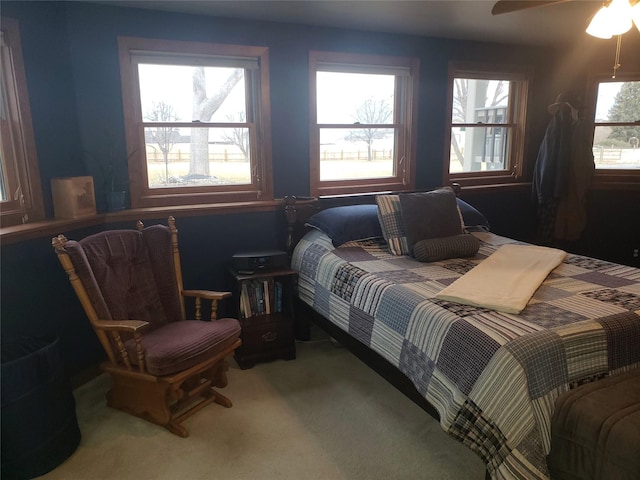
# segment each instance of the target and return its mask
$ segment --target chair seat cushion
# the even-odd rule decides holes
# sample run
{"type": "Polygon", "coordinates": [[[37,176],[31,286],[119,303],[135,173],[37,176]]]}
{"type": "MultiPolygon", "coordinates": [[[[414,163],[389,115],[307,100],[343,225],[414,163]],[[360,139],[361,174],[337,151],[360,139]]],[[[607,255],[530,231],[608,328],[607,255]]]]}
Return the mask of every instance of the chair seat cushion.
{"type": "MultiPolygon", "coordinates": [[[[142,346],[145,351],[145,364],[149,373],[158,376],[165,376],[185,370],[215,355],[232,344],[240,335],[240,323],[234,318],[221,318],[214,321],[201,321],[189,320],[173,322],[142,335],[142,346]]],[[[129,357],[133,363],[137,365],[137,358],[135,341],[131,339],[125,343],[129,357]]]]}

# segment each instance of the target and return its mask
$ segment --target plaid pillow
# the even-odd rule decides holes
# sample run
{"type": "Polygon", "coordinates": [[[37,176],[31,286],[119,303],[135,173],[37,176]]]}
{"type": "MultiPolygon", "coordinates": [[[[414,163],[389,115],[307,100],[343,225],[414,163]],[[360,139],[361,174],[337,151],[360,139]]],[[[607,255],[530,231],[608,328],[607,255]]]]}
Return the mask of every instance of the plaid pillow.
{"type": "MultiPolygon", "coordinates": [[[[389,194],[387,195],[376,195],[376,201],[378,208],[378,216],[382,230],[382,234],[388,245],[390,252],[394,255],[410,255],[410,251],[408,243],[402,215],[402,210],[399,195],[395,194],[389,194]]],[[[458,210],[463,231],[464,231],[464,223],[458,204],[458,210]]],[[[443,189],[451,190],[450,187],[443,187],[443,189]]]]}
{"type": "Polygon", "coordinates": [[[417,242],[413,248],[413,253],[416,259],[422,262],[432,262],[454,258],[459,258],[472,257],[478,252],[480,244],[479,240],[474,236],[470,234],[460,234],[454,236],[426,239],[417,242]]]}
{"type": "Polygon", "coordinates": [[[447,237],[462,234],[464,229],[456,199],[455,193],[450,189],[443,188],[427,192],[411,193],[400,193],[399,198],[401,206],[402,216],[409,251],[412,252],[416,242],[425,239],[447,237]]]}
{"type": "Polygon", "coordinates": [[[409,250],[403,222],[399,195],[379,195],[375,197],[378,208],[378,215],[383,235],[389,247],[390,251],[394,255],[409,255],[409,250]]]}

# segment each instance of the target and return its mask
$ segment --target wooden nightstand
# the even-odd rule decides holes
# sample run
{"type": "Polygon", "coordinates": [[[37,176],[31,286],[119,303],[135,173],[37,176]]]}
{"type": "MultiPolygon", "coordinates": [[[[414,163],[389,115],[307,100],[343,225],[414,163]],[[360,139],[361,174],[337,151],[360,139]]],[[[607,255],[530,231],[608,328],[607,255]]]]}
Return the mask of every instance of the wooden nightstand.
{"type": "Polygon", "coordinates": [[[242,327],[242,344],[235,352],[234,357],[241,369],[252,368],[256,363],[280,359],[290,360],[296,358],[294,331],[293,291],[297,280],[297,272],[288,268],[278,268],[247,274],[228,269],[234,280],[233,292],[237,315],[242,327]]]}

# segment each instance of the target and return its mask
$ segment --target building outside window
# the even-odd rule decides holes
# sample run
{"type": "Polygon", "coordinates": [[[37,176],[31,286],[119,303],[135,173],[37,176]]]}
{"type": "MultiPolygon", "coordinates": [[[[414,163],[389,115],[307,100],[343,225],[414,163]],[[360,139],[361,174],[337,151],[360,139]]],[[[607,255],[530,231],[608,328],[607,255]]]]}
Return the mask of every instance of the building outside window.
{"type": "Polygon", "coordinates": [[[415,146],[416,106],[419,65],[417,59],[407,58],[347,54],[315,51],[310,53],[310,123],[311,195],[328,195],[412,189],[415,184],[415,146]]]}
{"type": "Polygon", "coordinates": [[[257,47],[149,40],[133,38],[119,38],[128,151],[131,186],[132,207],[140,207],[225,202],[268,200],[272,198],[270,122],[268,87],[268,50],[264,47],[257,47]]]}
{"type": "Polygon", "coordinates": [[[527,92],[528,88],[528,75],[526,71],[498,66],[459,64],[450,65],[449,77],[450,101],[449,147],[444,164],[445,183],[458,182],[464,185],[487,185],[501,183],[512,183],[519,180],[523,171],[523,155],[527,92]]]}

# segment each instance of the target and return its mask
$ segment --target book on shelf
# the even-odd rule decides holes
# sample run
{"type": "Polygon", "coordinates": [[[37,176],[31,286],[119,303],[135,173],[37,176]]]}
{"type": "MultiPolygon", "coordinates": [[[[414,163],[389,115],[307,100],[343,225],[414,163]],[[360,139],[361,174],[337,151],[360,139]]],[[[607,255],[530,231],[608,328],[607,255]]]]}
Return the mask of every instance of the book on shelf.
{"type": "Polygon", "coordinates": [[[256,308],[255,312],[259,315],[264,314],[264,291],[263,287],[262,282],[256,280],[253,283],[253,288],[255,293],[256,301],[256,308]]]}
{"type": "Polygon", "coordinates": [[[248,280],[241,282],[240,297],[240,313],[243,318],[248,318],[254,316],[274,313],[278,313],[282,311],[282,291],[283,287],[281,281],[276,281],[272,278],[260,280],[248,280]]]}
{"type": "Polygon", "coordinates": [[[272,283],[272,279],[263,279],[263,285],[265,305],[265,313],[268,314],[272,313],[272,303],[271,298],[272,288],[270,283],[272,283]]]}
{"type": "Polygon", "coordinates": [[[275,288],[275,311],[277,312],[281,312],[282,310],[282,284],[280,281],[276,281],[274,286],[275,288]]]}
{"type": "Polygon", "coordinates": [[[249,294],[246,282],[242,282],[241,286],[240,305],[241,314],[243,318],[247,318],[251,316],[251,307],[250,303],[249,294]]]}

